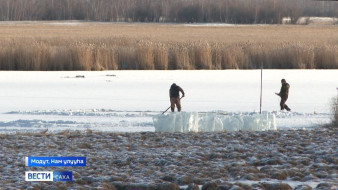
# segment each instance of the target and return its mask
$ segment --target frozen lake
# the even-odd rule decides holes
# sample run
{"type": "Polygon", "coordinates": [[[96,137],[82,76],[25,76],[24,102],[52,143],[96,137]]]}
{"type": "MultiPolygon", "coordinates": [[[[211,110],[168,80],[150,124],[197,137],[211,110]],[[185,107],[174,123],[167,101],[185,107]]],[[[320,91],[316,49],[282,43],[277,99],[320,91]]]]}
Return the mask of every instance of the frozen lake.
{"type": "MultiPolygon", "coordinates": [[[[0,73],[0,132],[22,130],[40,130],[48,128],[49,130],[78,129],[86,129],[110,131],[154,131],[152,116],[160,113],[169,107],[168,91],[172,83],[176,83],[184,89],[186,96],[182,101],[183,111],[192,112],[219,112],[236,113],[241,112],[250,113],[259,111],[260,81],[260,70],[180,71],[77,71],[49,72],[1,71],[0,73]]],[[[338,70],[263,70],[263,103],[262,110],[276,113],[278,129],[287,128],[312,127],[330,122],[330,99],[337,95],[338,77],[338,70]],[[282,77],[290,84],[290,94],[287,103],[292,110],[292,113],[279,112],[279,104],[280,98],[273,93],[280,91],[282,77]]]]}

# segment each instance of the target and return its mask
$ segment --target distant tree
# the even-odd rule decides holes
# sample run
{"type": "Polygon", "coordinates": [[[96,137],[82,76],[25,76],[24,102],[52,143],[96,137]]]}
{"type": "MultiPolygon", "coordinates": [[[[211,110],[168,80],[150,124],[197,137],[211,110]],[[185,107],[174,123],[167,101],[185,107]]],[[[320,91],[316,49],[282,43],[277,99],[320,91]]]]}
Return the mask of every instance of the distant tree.
{"type": "Polygon", "coordinates": [[[219,22],[242,23],[281,23],[282,17],[291,17],[294,24],[300,16],[319,16],[338,17],[338,3],[334,1],[291,0],[0,0],[0,20],[6,20],[10,21],[19,20],[70,20],[74,19],[79,20],[108,21],[129,21],[152,22],[219,22]]]}

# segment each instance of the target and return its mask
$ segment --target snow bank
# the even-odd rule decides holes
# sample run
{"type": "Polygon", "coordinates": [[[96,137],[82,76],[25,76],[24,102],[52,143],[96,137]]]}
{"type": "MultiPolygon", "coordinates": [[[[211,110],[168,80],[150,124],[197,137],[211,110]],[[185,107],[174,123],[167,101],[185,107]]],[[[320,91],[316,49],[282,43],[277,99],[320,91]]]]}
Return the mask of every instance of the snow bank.
{"type": "Polygon", "coordinates": [[[333,24],[337,23],[338,19],[333,17],[301,17],[297,20],[296,24],[303,24],[301,25],[310,24],[320,24],[335,25],[333,24]]]}
{"type": "Polygon", "coordinates": [[[256,113],[242,114],[243,113],[228,115],[220,115],[216,113],[199,114],[195,112],[190,113],[188,112],[183,112],[179,113],[172,113],[165,115],[157,115],[153,117],[154,126],[156,132],[201,132],[224,131],[222,130],[231,131],[237,131],[241,130],[248,131],[258,131],[273,130],[277,130],[276,118],[274,114],[266,112],[261,113],[263,114],[256,113]]]}

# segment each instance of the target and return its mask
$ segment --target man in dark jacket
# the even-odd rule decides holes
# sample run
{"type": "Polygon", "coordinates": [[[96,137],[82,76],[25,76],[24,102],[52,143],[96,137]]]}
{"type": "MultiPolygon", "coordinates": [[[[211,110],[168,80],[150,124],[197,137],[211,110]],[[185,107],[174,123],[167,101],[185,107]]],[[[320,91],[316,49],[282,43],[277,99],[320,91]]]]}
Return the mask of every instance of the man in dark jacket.
{"type": "Polygon", "coordinates": [[[169,93],[171,105],[171,111],[174,112],[175,108],[175,104],[177,107],[179,113],[181,110],[181,105],[180,101],[179,92],[183,93],[182,94],[182,99],[185,95],[185,94],[182,88],[178,86],[174,83],[173,83],[170,88],[169,93]]]}
{"type": "Polygon", "coordinates": [[[285,81],[287,80],[283,79],[281,81],[282,85],[281,89],[279,93],[277,93],[275,94],[281,97],[281,101],[280,104],[281,110],[287,109],[285,110],[290,111],[292,110],[285,104],[288,98],[289,91],[290,85],[285,81]]]}

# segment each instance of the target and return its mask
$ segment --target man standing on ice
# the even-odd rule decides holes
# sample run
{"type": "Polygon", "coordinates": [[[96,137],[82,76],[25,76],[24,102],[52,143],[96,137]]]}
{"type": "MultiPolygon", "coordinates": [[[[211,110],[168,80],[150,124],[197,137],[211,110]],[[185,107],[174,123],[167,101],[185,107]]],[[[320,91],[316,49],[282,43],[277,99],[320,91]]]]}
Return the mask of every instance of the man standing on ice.
{"type": "Polygon", "coordinates": [[[170,88],[169,93],[171,105],[171,111],[174,112],[175,108],[175,104],[177,107],[179,113],[181,110],[181,105],[180,100],[182,98],[186,95],[185,94],[183,90],[180,86],[178,86],[174,83],[173,83],[170,88]],[[183,93],[181,98],[179,96],[179,92],[183,93]]]}
{"type": "Polygon", "coordinates": [[[285,81],[287,80],[283,79],[281,81],[282,85],[281,89],[279,93],[277,93],[275,94],[281,97],[281,101],[280,104],[281,110],[287,109],[285,110],[290,111],[292,110],[285,104],[288,98],[289,91],[290,85],[285,81]]]}

